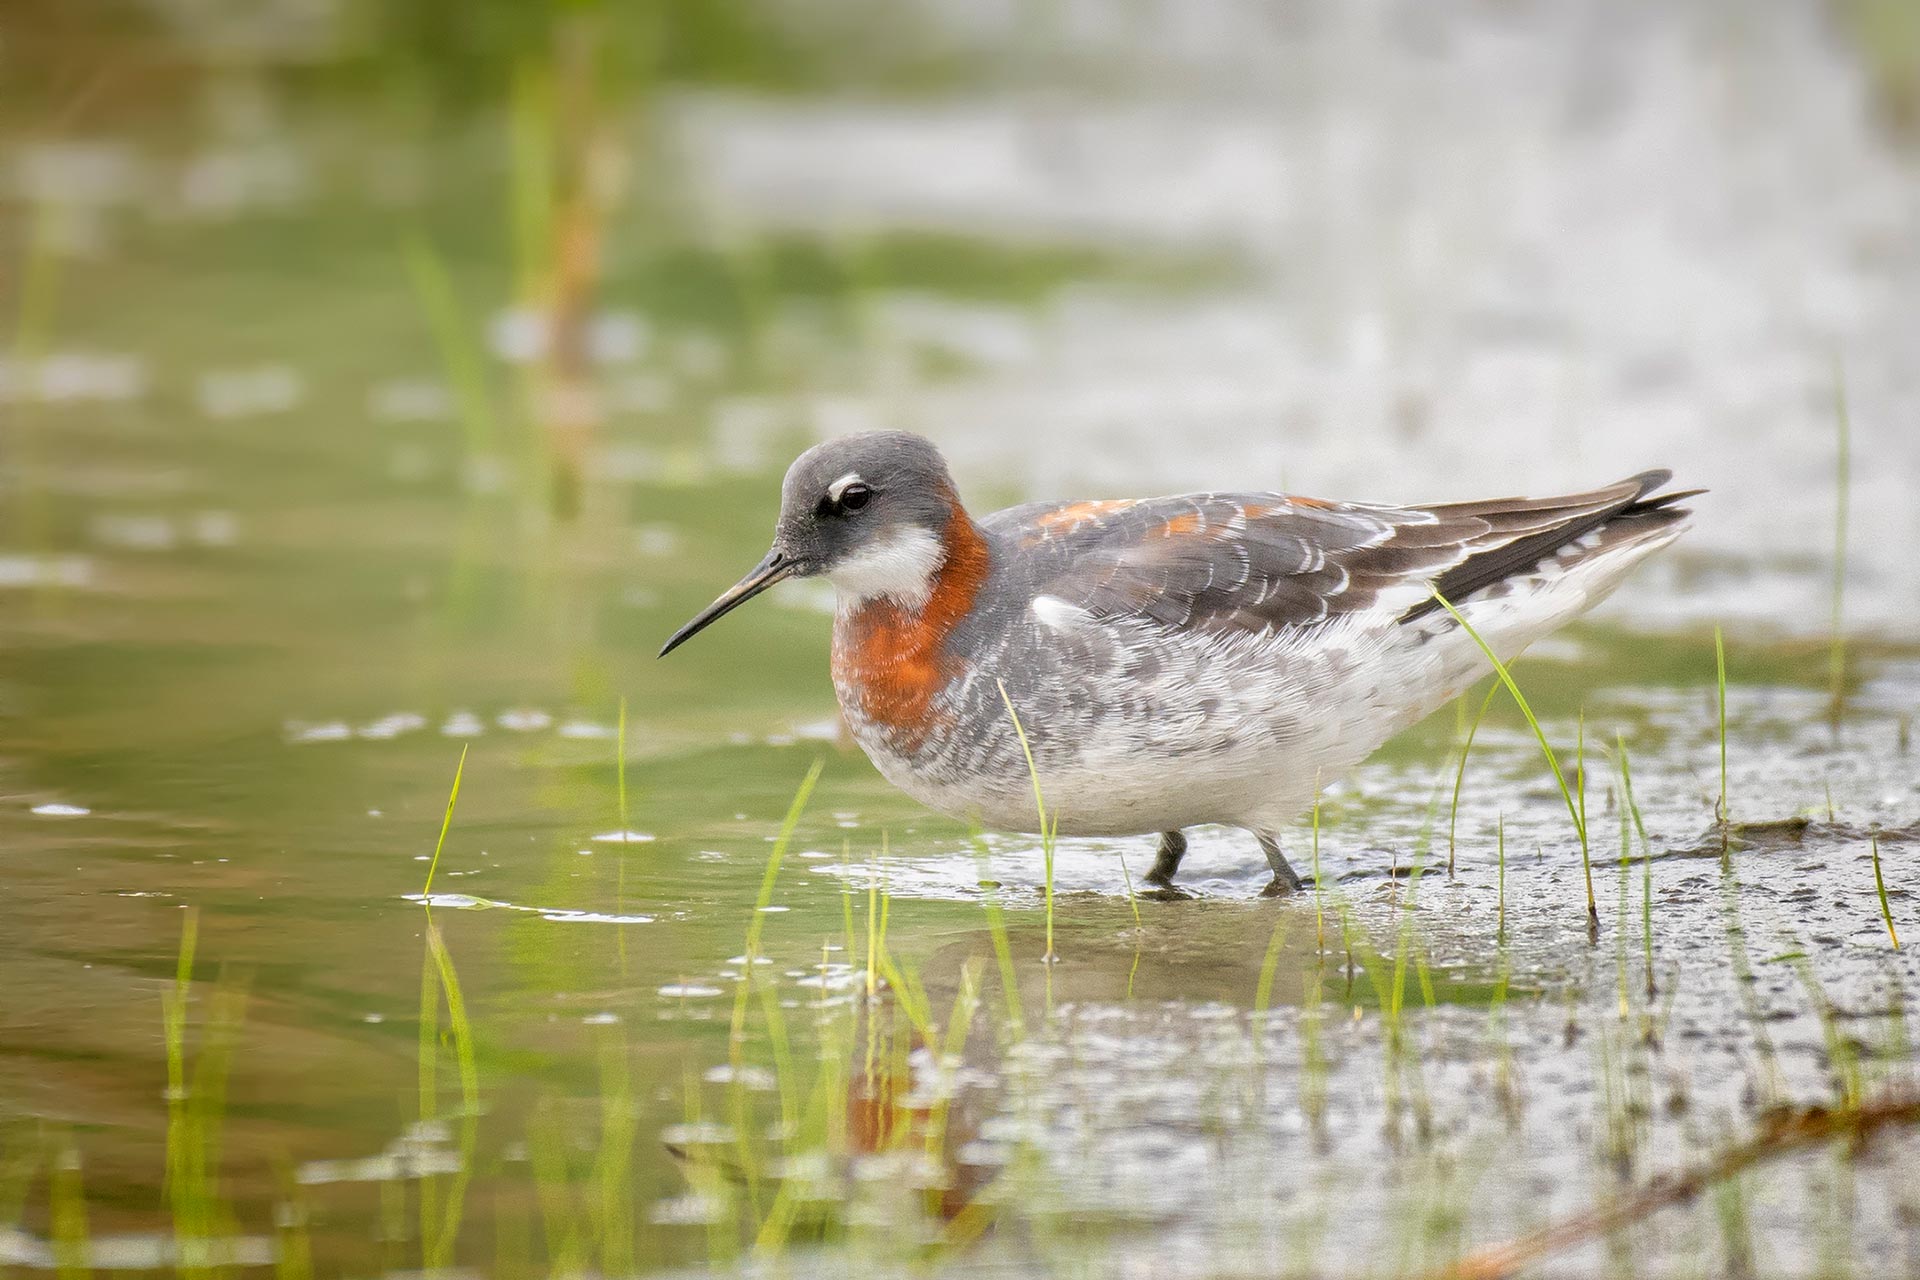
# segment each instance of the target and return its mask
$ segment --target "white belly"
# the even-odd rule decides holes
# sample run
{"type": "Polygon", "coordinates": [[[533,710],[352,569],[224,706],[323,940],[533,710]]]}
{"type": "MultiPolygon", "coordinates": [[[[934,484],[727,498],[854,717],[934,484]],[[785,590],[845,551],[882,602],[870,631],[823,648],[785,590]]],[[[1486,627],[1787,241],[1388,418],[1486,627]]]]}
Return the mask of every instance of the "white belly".
{"type": "MultiPolygon", "coordinates": [[[[1057,725],[1052,748],[1037,746],[1037,772],[1048,821],[1070,836],[1134,835],[1216,823],[1273,833],[1310,806],[1317,791],[1363,760],[1389,738],[1459,692],[1481,671],[1473,656],[1447,644],[1414,645],[1410,635],[1356,633],[1310,651],[1275,651],[1264,661],[1230,669],[1202,662],[1166,664],[1161,688],[1128,687],[1128,712],[1099,704],[1096,690],[1075,690],[1073,723],[1057,725]],[[1158,712],[1142,718],[1136,708],[1145,701],[1158,712]]],[[[959,732],[1002,734],[1010,747],[969,767],[948,751],[906,753],[847,706],[855,736],[881,773],[903,791],[938,812],[987,829],[1038,832],[1041,826],[1033,782],[1006,715],[962,717],[959,732]]],[[[983,677],[997,708],[999,693],[991,677],[983,677]]]]}

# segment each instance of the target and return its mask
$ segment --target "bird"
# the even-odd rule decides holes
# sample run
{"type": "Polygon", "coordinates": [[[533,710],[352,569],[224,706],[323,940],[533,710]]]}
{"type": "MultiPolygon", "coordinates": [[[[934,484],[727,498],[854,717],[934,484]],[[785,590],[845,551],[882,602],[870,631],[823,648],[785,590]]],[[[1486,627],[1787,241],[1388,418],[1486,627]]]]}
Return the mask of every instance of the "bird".
{"type": "Polygon", "coordinates": [[[1487,650],[1504,662],[1608,596],[1636,565],[1688,528],[1687,492],[1662,492],[1672,473],[1655,469],[1578,494],[1403,506],[1322,500],[1276,492],[1201,492],[1160,497],[1026,503],[976,518],[964,506],[945,459],[931,441],[903,431],[873,431],[831,438],[803,452],[785,474],[771,548],[749,572],[666,640],[659,657],[782,580],[824,576],[836,591],[830,674],[850,732],[885,779],[928,808],[986,829],[1083,837],[1158,836],[1149,884],[1172,895],[1191,827],[1223,824],[1252,834],[1274,877],[1262,894],[1280,896],[1304,887],[1281,848],[1282,831],[1330,783],[1491,670],[1487,650]]]}

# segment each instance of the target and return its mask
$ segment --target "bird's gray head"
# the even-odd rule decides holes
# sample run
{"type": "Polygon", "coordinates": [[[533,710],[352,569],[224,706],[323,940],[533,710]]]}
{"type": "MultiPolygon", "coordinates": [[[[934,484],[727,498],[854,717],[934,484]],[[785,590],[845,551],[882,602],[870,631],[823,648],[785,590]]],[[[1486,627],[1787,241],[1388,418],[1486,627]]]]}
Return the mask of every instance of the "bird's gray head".
{"type": "Polygon", "coordinates": [[[911,608],[924,604],[945,555],[945,535],[961,508],[944,460],[929,441],[904,432],[869,432],[832,439],[804,452],[787,471],[772,548],[756,567],[667,641],[662,656],[730,610],[787,577],[826,576],[848,601],[887,597],[911,608]]]}

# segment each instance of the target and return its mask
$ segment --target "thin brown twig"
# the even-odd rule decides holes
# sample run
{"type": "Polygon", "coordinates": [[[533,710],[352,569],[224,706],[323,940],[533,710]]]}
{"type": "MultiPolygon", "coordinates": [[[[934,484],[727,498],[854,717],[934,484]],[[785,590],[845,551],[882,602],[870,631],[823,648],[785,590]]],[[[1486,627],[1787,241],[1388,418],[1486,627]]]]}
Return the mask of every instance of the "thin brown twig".
{"type": "Polygon", "coordinates": [[[1659,1210],[1693,1200],[1708,1189],[1759,1164],[1846,1136],[1862,1143],[1882,1128],[1920,1123],[1920,1096],[1895,1095],[1849,1108],[1780,1108],[1765,1116],[1758,1134],[1704,1163],[1659,1177],[1642,1189],[1517,1238],[1470,1253],[1431,1274],[1431,1280],[1502,1280],[1530,1263],[1636,1223],[1659,1210]]]}

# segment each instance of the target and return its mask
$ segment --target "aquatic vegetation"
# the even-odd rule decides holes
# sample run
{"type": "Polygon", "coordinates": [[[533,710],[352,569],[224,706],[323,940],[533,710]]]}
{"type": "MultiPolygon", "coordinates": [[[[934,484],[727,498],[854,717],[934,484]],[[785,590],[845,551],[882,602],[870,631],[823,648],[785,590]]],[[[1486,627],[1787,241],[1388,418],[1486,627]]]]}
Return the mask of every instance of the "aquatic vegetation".
{"type": "Polygon", "coordinates": [[[443,999],[460,1088],[458,1163],[443,1204],[436,1206],[438,1190],[431,1176],[420,1179],[422,1266],[429,1270],[450,1266],[464,1213],[478,1136],[481,1102],[474,1036],[453,958],[428,907],[425,930],[426,954],[423,970],[419,1060],[420,1064],[419,1121],[424,1128],[438,1117],[437,1061],[440,1050],[440,1007],[443,999]]]}
{"type": "Polygon", "coordinates": [[[1254,993],[1251,1026],[1251,1042],[1255,1066],[1254,1077],[1256,1084],[1264,1083],[1265,1074],[1259,1066],[1267,1027],[1267,1017],[1270,1007],[1281,955],[1286,939],[1286,923],[1283,919],[1275,924],[1259,969],[1254,993]]]}
{"type": "Polygon", "coordinates": [[[83,1165],[79,1152],[70,1140],[62,1144],[55,1155],[49,1190],[51,1226],[51,1254],[59,1280],[85,1280],[92,1274],[88,1265],[89,1243],[88,1215],[83,1182],[83,1165]]]}
{"type": "MultiPolygon", "coordinates": [[[[995,680],[1019,741],[1033,788],[1039,829],[1041,834],[1045,884],[1046,946],[1044,956],[1049,962],[1057,959],[1054,943],[1054,882],[1057,817],[1050,820],[1046,808],[1038,772],[1025,730],[1007,692],[1004,681],[995,680]]],[[[1133,896],[1129,886],[1129,900],[1133,896]]]]}
{"type": "Polygon", "coordinates": [[[1024,1021],[1018,983],[1012,954],[1010,938],[999,896],[1000,886],[989,879],[989,851],[982,833],[976,829],[969,835],[980,874],[981,900],[994,956],[998,969],[1010,1032],[1015,1041],[1024,1035],[1024,1021]]]}
{"type": "MultiPolygon", "coordinates": [[[[746,934],[744,952],[745,971],[735,1003],[731,1041],[736,1054],[743,1042],[748,996],[752,986],[754,964],[761,955],[761,943],[768,907],[772,905],[777,880],[795,830],[824,768],[824,762],[816,759],[809,768],[796,790],[769,853],[746,934]]],[[[874,950],[879,944],[870,923],[869,934],[869,984],[872,980],[874,950]]]]}
{"type": "MultiPolygon", "coordinates": [[[[227,1082],[244,998],[235,990],[216,990],[204,1036],[189,1068],[186,1018],[191,995],[198,928],[197,914],[189,911],[184,918],[174,982],[162,1002],[168,1069],[167,1188],[177,1265],[183,1276],[209,1276],[215,1273],[215,1243],[235,1234],[218,1185],[227,1082]]],[[[71,1157],[77,1179],[78,1156],[71,1157]]],[[[75,1228],[84,1236],[84,1224],[75,1228]]]]}
{"type": "Polygon", "coordinates": [[[1902,948],[1893,920],[1881,864],[1878,833],[1873,833],[1870,837],[1870,847],[1876,892],[1883,920],[1887,929],[1892,948],[1897,951],[1902,948]]]}
{"type": "MultiPolygon", "coordinates": [[[[1564,776],[1557,756],[1549,744],[1530,706],[1506,666],[1453,604],[1436,591],[1434,598],[1456,621],[1474,642],[1493,667],[1500,684],[1506,688],[1532,731],[1564,801],[1579,841],[1586,884],[1586,900],[1588,919],[1597,925],[1598,914],[1592,879],[1586,826],[1584,819],[1584,786],[1578,804],[1564,776]]],[[[1581,735],[1582,753],[1582,779],[1584,774],[1584,730],[1581,735]]]]}
{"type": "Polygon", "coordinates": [[[1653,917],[1652,866],[1654,853],[1641,810],[1633,792],[1630,754],[1623,734],[1616,736],[1616,751],[1618,759],[1623,804],[1638,836],[1642,853],[1642,930],[1645,995],[1650,1002],[1656,992],[1653,940],[1653,917]]]}
{"type": "Polygon", "coordinates": [[[463,745],[443,816],[443,820],[435,845],[421,893],[423,898],[430,897],[434,878],[456,806],[469,747],[463,745]]]}
{"type": "Polygon", "coordinates": [[[1468,758],[1475,738],[1496,694],[1503,686],[1496,681],[1490,685],[1462,740],[1449,811],[1448,852],[1447,868],[1449,876],[1453,875],[1459,809],[1468,758]]]}

